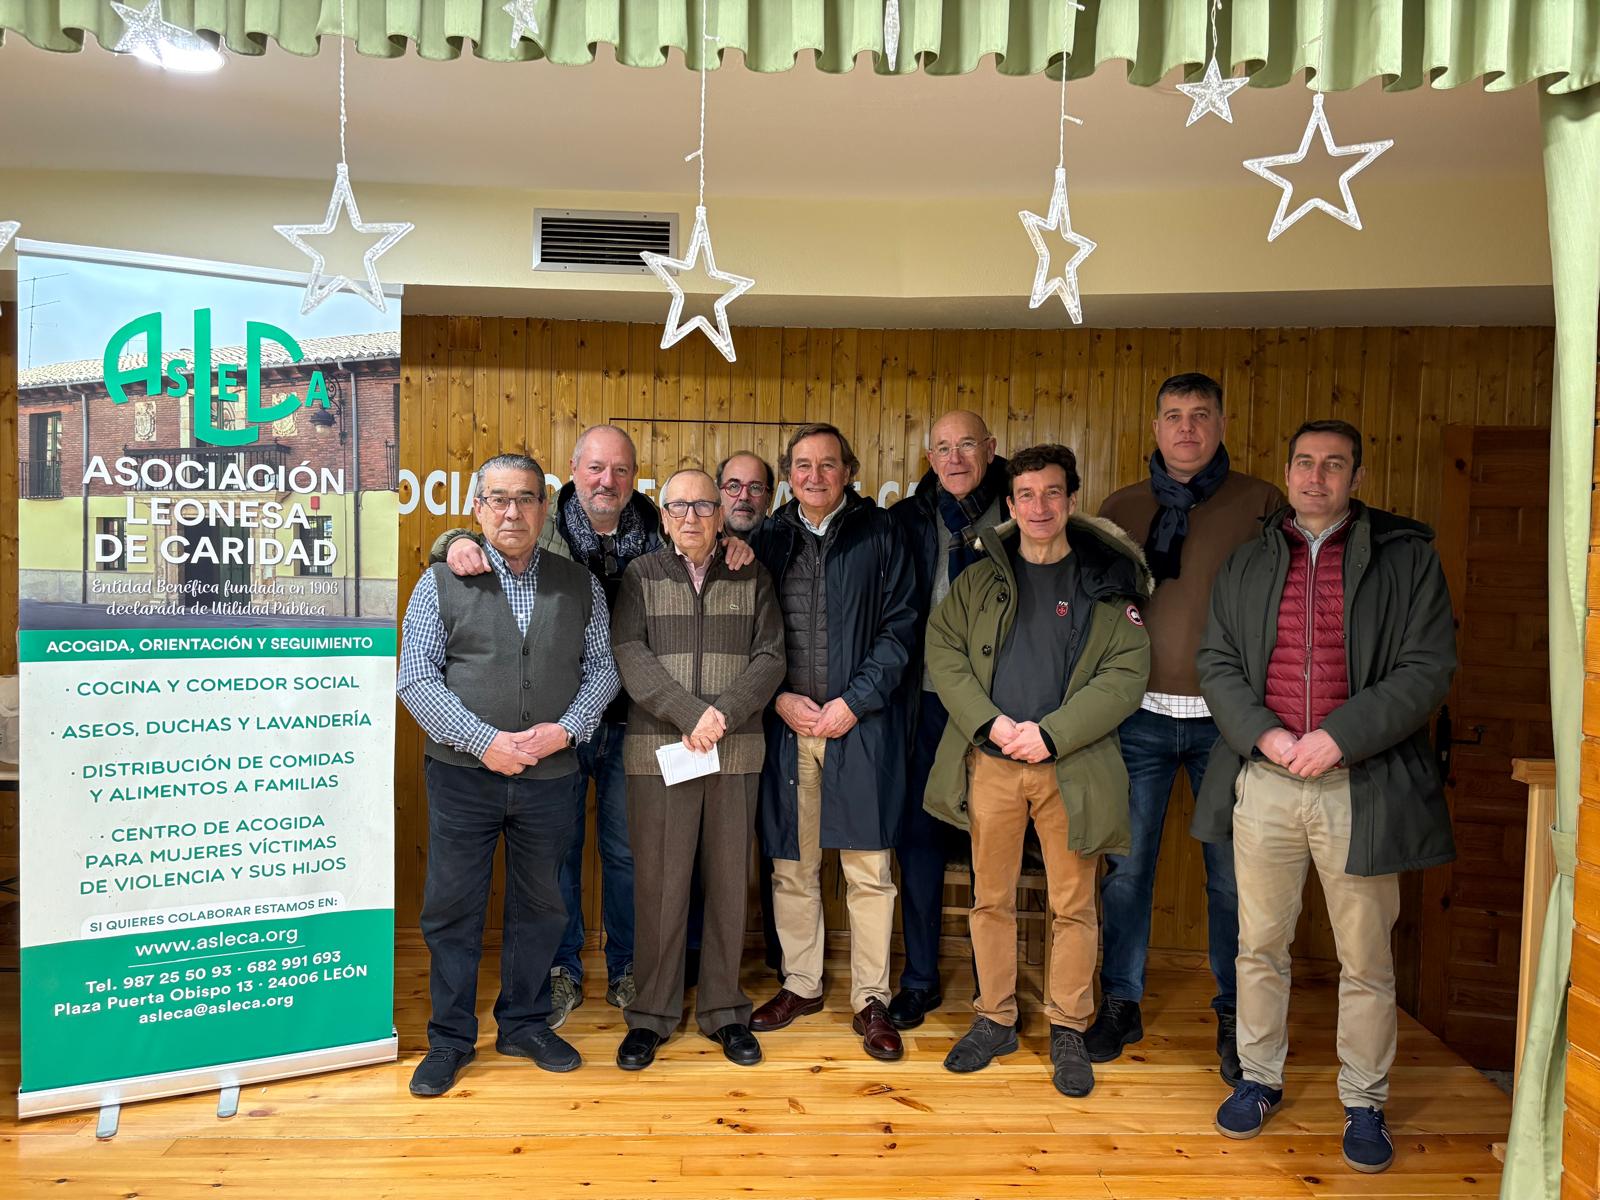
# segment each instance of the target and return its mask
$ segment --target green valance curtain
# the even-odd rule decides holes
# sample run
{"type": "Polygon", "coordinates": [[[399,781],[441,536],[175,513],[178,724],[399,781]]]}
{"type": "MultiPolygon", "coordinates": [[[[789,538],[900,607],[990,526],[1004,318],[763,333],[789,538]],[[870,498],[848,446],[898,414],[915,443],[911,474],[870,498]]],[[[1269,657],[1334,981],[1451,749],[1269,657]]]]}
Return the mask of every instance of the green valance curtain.
{"type": "MultiPolygon", "coordinates": [[[[1381,77],[1390,89],[1458,86],[1480,80],[1496,90],[1537,82],[1556,94],[1600,83],[1600,6],[1592,0],[1223,0],[1219,59],[1246,67],[1257,86],[1279,86],[1321,63],[1324,86],[1337,91],[1381,77]]],[[[493,60],[546,58],[561,65],[591,63],[598,43],[615,45],[618,60],[629,66],[660,67],[673,54],[697,67],[700,0],[537,0],[541,40],[510,49],[510,19],[499,0],[345,0],[348,26],[361,54],[393,58],[414,51],[429,59],[453,59],[465,52],[493,60]]],[[[900,69],[950,75],[973,71],[992,55],[995,69],[1010,76],[1059,71],[1064,0],[901,0],[900,69]]],[[[847,72],[866,51],[879,72],[891,70],[881,56],[884,0],[708,0],[710,28],[723,50],[738,50],[750,70],[787,71],[804,55],[825,72],[847,72]]],[[[1109,62],[1140,86],[1152,84],[1174,69],[1206,62],[1209,0],[1088,0],[1072,20],[1072,74],[1080,77],[1109,62]]],[[[270,42],[299,55],[317,54],[320,36],[340,30],[339,0],[164,0],[165,19],[213,35],[235,54],[262,54],[270,42]]],[[[123,27],[108,0],[0,0],[0,32],[13,31],[43,49],[79,50],[87,38],[113,46],[123,27]]]]}

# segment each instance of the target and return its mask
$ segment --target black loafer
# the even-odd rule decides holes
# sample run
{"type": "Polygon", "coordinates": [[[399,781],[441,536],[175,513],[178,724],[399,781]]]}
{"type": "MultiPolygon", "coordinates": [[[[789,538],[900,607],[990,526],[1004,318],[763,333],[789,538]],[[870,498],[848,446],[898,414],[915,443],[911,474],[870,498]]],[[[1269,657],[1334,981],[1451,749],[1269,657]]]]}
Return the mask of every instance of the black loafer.
{"type": "Polygon", "coordinates": [[[730,1022],[707,1036],[722,1046],[726,1058],[732,1063],[742,1066],[753,1066],[762,1062],[762,1051],[758,1041],[747,1025],[730,1022]]]}
{"type": "Polygon", "coordinates": [[[898,1029],[905,1030],[918,1027],[923,1024],[926,1014],[942,1005],[942,994],[938,988],[929,989],[903,988],[890,1000],[887,1009],[890,1021],[898,1029]]]}
{"type": "Polygon", "coordinates": [[[642,1070],[651,1065],[655,1058],[657,1049],[664,1039],[654,1031],[646,1028],[634,1028],[629,1031],[619,1046],[616,1056],[617,1065],[623,1070],[634,1071],[642,1070]]]}

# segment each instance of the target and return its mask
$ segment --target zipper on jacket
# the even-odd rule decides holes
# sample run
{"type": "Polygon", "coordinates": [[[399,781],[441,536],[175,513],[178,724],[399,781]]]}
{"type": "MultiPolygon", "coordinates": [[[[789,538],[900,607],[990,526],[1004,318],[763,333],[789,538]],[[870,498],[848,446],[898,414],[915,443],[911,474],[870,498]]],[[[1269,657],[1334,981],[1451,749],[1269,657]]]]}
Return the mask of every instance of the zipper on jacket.
{"type": "Polygon", "coordinates": [[[1312,702],[1315,614],[1315,583],[1319,556],[1307,538],[1308,569],[1307,582],[1305,652],[1304,673],[1305,719],[1302,737],[1312,732],[1312,702]]]}

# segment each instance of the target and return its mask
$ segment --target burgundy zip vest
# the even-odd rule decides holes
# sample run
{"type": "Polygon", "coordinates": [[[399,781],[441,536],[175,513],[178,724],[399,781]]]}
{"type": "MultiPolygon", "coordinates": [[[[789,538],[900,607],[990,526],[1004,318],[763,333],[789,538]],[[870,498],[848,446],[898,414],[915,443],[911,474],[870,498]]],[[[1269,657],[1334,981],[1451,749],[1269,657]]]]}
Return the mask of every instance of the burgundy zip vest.
{"type": "Polygon", "coordinates": [[[1342,566],[1350,525],[1349,519],[1324,542],[1313,562],[1308,542],[1289,515],[1282,524],[1291,557],[1277,616],[1277,639],[1269,661],[1265,693],[1266,705],[1296,739],[1319,728],[1324,718],[1350,697],[1344,626],[1344,588],[1342,566]]]}

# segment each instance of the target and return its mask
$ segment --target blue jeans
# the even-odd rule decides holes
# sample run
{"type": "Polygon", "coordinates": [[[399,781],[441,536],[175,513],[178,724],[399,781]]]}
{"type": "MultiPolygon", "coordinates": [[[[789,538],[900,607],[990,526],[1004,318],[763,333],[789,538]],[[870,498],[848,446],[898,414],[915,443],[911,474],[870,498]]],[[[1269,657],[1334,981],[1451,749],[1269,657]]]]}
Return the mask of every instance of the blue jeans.
{"type": "Polygon", "coordinates": [[[941,985],[939,962],[944,876],[947,861],[971,856],[969,840],[965,832],[928,814],[923,807],[925,787],[948,716],[936,692],[922,691],[913,737],[907,783],[906,811],[896,852],[900,871],[900,895],[903,939],[907,958],[898,984],[902,989],[939,990],[941,985]]]}
{"type": "Polygon", "coordinates": [[[549,971],[567,918],[556,876],[569,844],[582,833],[584,815],[582,782],[577,774],[547,780],[503,776],[481,768],[458,766],[429,759],[426,764],[429,834],[426,880],[420,926],[430,953],[431,1016],[428,1028],[429,1048],[473,1049],[477,1036],[476,997],[484,925],[497,847],[502,833],[506,841],[506,875],[500,991],[493,1010],[500,1034],[512,1039],[545,1026],[550,1010],[549,971]]]}
{"type": "MultiPolygon", "coordinates": [[[[626,724],[602,721],[592,738],[577,747],[580,780],[594,780],[597,812],[596,820],[602,871],[602,907],[608,980],[615,980],[632,969],[634,934],[633,860],[629,841],[626,804],[626,778],[623,767],[623,742],[626,724]]],[[[561,886],[568,913],[567,929],[552,966],[564,968],[581,982],[583,975],[581,956],[585,937],[582,908],[582,878],[585,828],[582,824],[560,870],[561,886]]]]}
{"type": "MultiPolygon", "coordinates": [[[[1193,791],[1198,795],[1209,755],[1219,733],[1210,718],[1173,718],[1139,709],[1119,729],[1120,749],[1130,777],[1131,846],[1128,856],[1106,855],[1107,869],[1101,885],[1103,940],[1101,979],[1103,995],[1134,1001],[1142,1000],[1151,923],[1153,887],[1166,812],[1178,768],[1186,768],[1193,791]]],[[[1218,990],[1211,1006],[1220,1012],[1235,1008],[1238,929],[1238,900],[1232,843],[1202,845],[1206,875],[1209,961],[1218,990]]]]}

